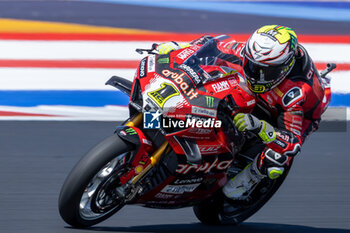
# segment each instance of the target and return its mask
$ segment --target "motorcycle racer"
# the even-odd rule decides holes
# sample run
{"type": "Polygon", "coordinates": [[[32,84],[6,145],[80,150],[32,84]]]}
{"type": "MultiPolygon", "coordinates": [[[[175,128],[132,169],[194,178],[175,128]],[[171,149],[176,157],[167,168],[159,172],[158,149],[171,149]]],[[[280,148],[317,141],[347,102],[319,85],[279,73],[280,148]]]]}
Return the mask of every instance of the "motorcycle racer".
{"type": "MultiPolygon", "coordinates": [[[[261,143],[255,143],[253,147],[247,149],[240,153],[252,154],[256,159],[241,172],[227,182],[223,189],[224,194],[231,199],[246,199],[261,180],[266,177],[276,179],[281,176],[289,165],[290,159],[300,152],[302,144],[311,133],[317,130],[322,114],[327,108],[330,101],[330,89],[326,80],[320,76],[312,60],[303,46],[298,43],[296,33],[290,28],[278,25],[267,25],[256,30],[251,36],[246,43],[238,42],[230,38],[218,43],[217,49],[226,55],[224,60],[241,66],[239,72],[244,74],[249,88],[257,97],[257,106],[251,114],[238,113],[234,116],[233,120],[239,131],[250,131],[254,133],[261,139],[261,143]]],[[[157,48],[159,54],[166,54],[171,51],[194,45],[200,45],[214,37],[204,36],[189,43],[179,43],[173,42],[160,44],[157,48]]]]}

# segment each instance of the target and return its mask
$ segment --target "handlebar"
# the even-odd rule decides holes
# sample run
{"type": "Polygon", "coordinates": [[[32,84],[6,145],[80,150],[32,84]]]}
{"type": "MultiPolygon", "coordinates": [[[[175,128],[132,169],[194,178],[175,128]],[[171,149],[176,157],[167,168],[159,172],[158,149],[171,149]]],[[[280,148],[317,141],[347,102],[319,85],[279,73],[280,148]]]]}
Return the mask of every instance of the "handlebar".
{"type": "Polygon", "coordinates": [[[320,76],[323,78],[334,69],[336,68],[336,64],[334,63],[328,63],[326,69],[324,69],[324,70],[320,72],[320,76]]]}
{"type": "Polygon", "coordinates": [[[136,52],[142,55],[145,51],[146,52],[149,54],[158,54],[154,52],[153,52],[158,46],[158,44],[154,43],[153,42],[151,49],[141,49],[139,48],[135,50],[136,52]]]}

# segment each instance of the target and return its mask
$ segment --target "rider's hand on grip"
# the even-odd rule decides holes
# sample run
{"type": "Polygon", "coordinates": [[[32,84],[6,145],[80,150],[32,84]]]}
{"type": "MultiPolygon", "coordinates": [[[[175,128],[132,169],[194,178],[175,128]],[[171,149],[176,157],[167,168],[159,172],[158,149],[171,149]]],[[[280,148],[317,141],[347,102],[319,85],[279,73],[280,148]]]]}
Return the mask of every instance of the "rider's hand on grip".
{"type": "Polygon", "coordinates": [[[264,143],[269,143],[275,140],[276,138],[276,133],[273,127],[268,123],[266,121],[260,120],[251,114],[250,114],[239,113],[234,116],[233,121],[238,130],[242,132],[248,130],[258,134],[264,143]]]}
{"type": "Polygon", "coordinates": [[[171,41],[173,42],[163,43],[159,44],[156,49],[158,52],[158,54],[163,55],[170,53],[172,51],[188,47],[191,45],[188,43],[178,43],[171,41]]]}
{"type": "Polygon", "coordinates": [[[257,118],[251,114],[250,114],[239,113],[235,115],[233,119],[234,123],[240,132],[241,131],[249,130],[251,131],[255,130],[261,127],[261,121],[257,118]]]}

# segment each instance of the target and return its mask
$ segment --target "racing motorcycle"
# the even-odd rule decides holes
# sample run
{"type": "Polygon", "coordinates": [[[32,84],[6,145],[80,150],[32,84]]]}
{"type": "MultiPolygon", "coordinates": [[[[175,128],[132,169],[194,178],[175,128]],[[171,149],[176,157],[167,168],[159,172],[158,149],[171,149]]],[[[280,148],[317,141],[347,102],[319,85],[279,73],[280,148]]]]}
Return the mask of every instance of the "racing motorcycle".
{"type": "MultiPolygon", "coordinates": [[[[147,52],[148,56],[144,57],[140,62],[133,82],[114,76],[106,82],[130,96],[129,109],[130,117],[122,125],[118,126],[114,134],[104,140],[88,152],[76,165],[66,179],[59,196],[59,212],[64,221],[74,227],[88,227],[105,220],[126,205],[135,204],[146,207],[168,209],[192,206],[196,216],[203,224],[238,224],[257,212],[275,193],[289,172],[287,170],[282,177],[275,180],[263,179],[246,200],[231,200],[223,195],[221,189],[229,179],[235,176],[255,159],[240,152],[245,144],[258,139],[250,133],[242,133],[237,130],[232,121],[232,116],[238,112],[251,112],[256,103],[255,97],[247,87],[240,67],[224,61],[225,55],[216,50],[216,43],[225,38],[217,37],[201,45],[197,45],[174,51],[166,55],[159,55],[154,52],[155,46],[150,49],[137,49],[138,53],[147,52]]],[[[287,162],[292,164],[292,158],[287,162]]]]}

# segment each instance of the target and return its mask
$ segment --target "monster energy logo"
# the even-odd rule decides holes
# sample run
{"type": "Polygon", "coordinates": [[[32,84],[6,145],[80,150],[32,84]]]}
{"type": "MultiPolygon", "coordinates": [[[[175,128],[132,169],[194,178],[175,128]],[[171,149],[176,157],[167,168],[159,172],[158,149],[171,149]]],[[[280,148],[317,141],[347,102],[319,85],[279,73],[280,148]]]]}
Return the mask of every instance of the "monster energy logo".
{"type": "Polygon", "coordinates": [[[209,107],[210,108],[214,106],[214,98],[209,96],[206,96],[206,103],[207,107],[209,107]]]}
{"type": "Polygon", "coordinates": [[[128,128],[124,131],[128,134],[131,135],[137,134],[137,132],[132,128],[128,128]]]}

